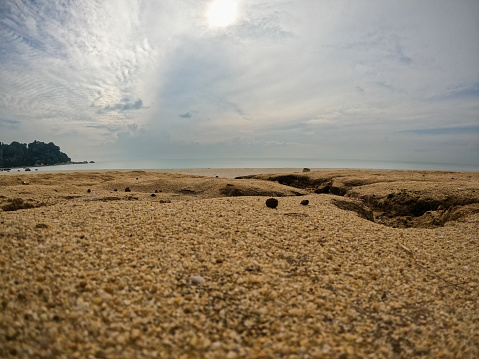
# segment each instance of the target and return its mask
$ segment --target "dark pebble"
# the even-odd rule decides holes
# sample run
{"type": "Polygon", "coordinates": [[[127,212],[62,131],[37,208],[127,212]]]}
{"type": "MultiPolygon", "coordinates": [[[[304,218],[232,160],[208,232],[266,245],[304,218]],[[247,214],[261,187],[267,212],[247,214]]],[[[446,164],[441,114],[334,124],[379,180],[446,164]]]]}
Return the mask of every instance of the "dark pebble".
{"type": "Polygon", "coordinates": [[[126,189],[125,187],[125,192],[131,192],[130,188],[128,186],[126,189]]]}
{"type": "Polygon", "coordinates": [[[270,198],[266,200],[266,206],[270,208],[276,208],[278,205],[278,200],[274,198],[270,198]]]}
{"type": "Polygon", "coordinates": [[[152,193],[154,194],[151,194],[151,197],[156,197],[156,194],[152,193]]]}
{"type": "Polygon", "coordinates": [[[302,202],[301,200],[301,205],[304,205],[305,206],[309,204],[309,200],[303,200],[302,202]]]}
{"type": "Polygon", "coordinates": [[[91,189],[88,189],[87,192],[90,193],[91,193],[91,189]]]}

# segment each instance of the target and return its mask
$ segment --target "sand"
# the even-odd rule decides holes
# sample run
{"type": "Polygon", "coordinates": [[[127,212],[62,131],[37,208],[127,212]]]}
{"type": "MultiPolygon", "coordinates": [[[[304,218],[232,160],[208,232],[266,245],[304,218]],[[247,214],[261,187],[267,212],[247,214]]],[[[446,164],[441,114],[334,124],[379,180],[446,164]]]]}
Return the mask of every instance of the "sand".
{"type": "Polygon", "coordinates": [[[0,357],[119,358],[473,358],[479,357],[479,173],[397,171],[333,170],[305,173],[269,172],[255,178],[233,179],[234,175],[246,176],[259,172],[217,170],[190,175],[142,171],[55,173],[9,173],[0,177],[0,357]],[[264,202],[272,196],[280,201],[277,209],[268,208],[264,202]]]}

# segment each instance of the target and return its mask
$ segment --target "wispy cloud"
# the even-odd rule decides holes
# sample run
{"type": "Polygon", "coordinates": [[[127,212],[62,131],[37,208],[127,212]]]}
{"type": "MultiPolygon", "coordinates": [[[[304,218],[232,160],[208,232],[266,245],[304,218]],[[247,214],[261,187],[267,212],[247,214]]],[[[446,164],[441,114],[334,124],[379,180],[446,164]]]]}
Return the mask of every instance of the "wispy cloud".
{"type": "Polygon", "coordinates": [[[472,83],[474,84],[462,85],[457,85],[447,90],[443,93],[432,98],[435,100],[466,100],[471,99],[476,100],[479,104],[479,83],[472,83]]]}
{"type": "Polygon", "coordinates": [[[469,134],[467,135],[475,134],[479,134],[479,125],[477,126],[458,126],[442,128],[417,129],[411,130],[398,131],[395,133],[402,134],[406,134],[427,135],[445,135],[449,136],[454,135],[460,135],[469,134]]]}
{"type": "Polygon", "coordinates": [[[128,99],[122,99],[121,102],[113,105],[109,105],[98,111],[97,113],[100,113],[116,111],[125,111],[138,110],[142,108],[143,108],[143,102],[141,99],[135,100],[137,101],[132,102],[128,99]]]}
{"type": "Polygon", "coordinates": [[[188,118],[191,118],[192,116],[190,112],[187,112],[183,114],[179,114],[180,119],[181,118],[186,118],[184,119],[188,118]]]}
{"type": "Polygon", "coordinates": [[[66,3],[58,1],[41,1],[28,3],[7,0],[3,2],[0,21],[0,33],[5,40],[2,44],[1,71],[2,82],[0,96],[1,105],[5,116],[13,117],[29,115],[38,118],[46,115],[58,117],[58,126],[69,126],[69,120],[92,123],[115,120],[111,116],[101,117],[95,108],[101,107],[106,112],[138,109],[142,107],[142,100],[131,103],[124,98],[140,97],[142,89],[138,84],[145,69],[155,56],[138,21],[140,8],[132,2],[116,2],[115,6],[107,3],[100,4],[95,2],[79,3],[66,3]]]}

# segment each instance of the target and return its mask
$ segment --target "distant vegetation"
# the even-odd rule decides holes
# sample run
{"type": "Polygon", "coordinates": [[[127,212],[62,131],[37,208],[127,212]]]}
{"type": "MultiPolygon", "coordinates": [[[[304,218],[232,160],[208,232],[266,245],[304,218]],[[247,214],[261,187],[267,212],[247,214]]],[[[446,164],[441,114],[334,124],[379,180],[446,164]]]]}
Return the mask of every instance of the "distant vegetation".
{"type": "Polygon", "coordinates": [[[60,147],[51,142],[47,144],[43,142],[37,141],[28,144],[25,144],[14,141],[10,145],[0,142],[0,167],[3,168],[49,165],[61,164],[69,162],[72,160],[66,154],[60,151],[60,147]]]}

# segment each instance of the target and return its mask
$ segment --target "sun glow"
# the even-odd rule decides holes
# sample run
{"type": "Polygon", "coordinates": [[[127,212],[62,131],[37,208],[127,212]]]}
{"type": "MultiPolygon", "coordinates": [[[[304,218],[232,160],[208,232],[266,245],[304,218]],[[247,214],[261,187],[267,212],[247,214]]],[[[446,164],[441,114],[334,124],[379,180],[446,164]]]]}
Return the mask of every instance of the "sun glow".
{"type": "Polygon", "coordinates": [[[208,9],[207,15],[210,26],[215,27],[223,27],[227,26],[231,24],[236,20],[237,14],[237,1],[233,0],[214,0],[211,4],[208,9]]]}

